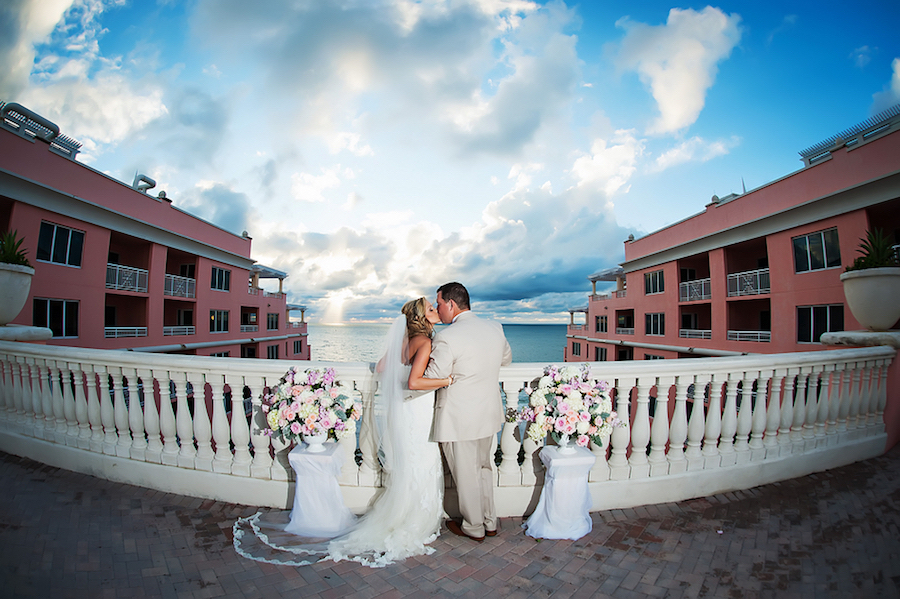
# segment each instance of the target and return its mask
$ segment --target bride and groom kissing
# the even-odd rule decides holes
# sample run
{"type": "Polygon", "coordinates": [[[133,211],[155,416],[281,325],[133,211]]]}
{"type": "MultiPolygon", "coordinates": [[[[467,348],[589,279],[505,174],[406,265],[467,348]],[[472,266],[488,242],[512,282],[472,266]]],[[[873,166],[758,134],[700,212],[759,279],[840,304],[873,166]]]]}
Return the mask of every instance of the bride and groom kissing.
{"type": "Polygon", "coordinates": [[[499,382],[500,367],[511,363],[512,354],[500,323],[479,317],[471,311],[468,290],[456,281],[439,286],[434,305],[423,297],[407,302],[389,329],[382,358],[377,365],[378,389],[373,410],[384,484],[363,515],[340,536],[329,539],[313,539],[286,534],[282,525],[257,519],[251,524],[259,541],[255,549],[239,549],[240,555],[261,561],[286,565],[305,565],[322,560],[350,560],[374,567],[383,567],[409,557],[434,553],[431,544],[440,533],[444,514],[444,479],[443,456],[456,487],[461,520],[446,520],[448,531],[479,542],[500,532],[493,496],[492,439],[504,422],[499,382]],[[448,325],[435,332],[437,323],[448,325]]]}

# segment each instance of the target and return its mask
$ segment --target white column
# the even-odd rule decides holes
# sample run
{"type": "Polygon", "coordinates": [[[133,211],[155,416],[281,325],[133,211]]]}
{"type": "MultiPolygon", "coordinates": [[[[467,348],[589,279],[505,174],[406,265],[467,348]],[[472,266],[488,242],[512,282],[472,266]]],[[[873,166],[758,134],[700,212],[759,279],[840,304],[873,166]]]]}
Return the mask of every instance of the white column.
{"type": "MultiPolygon", "coordinates": [[[[147,438],[147,446],[145,452],[145,460],[152,463],[162,464],[162,454],[163,446],[160,435],[161,431],[160,426],[159,412],[156,401],[156,381],[153,371],[149,369],[138,369],[136,372],[142,382],[144,396],[143,417],[144,430],[147,438]]],[[[163,381],[159,380],[161,401],[162,401],[163,387],[163,381]]]]}
{"type": "MultiPolygon", "coordinates": [[[[232,409],[230,426],[231,438],[234,448],[231,473],[240,476],[249,477],[252,460],[250,452],[250,428],[244,408],[244,390],[246,377],[236,377],[237,385],[231,385],[232,399],[232,409]]],[[[349,458],[352,462],[352,451],[349,458]]],[[[345,454],[345,458],[349,457],[345,454]]]]}

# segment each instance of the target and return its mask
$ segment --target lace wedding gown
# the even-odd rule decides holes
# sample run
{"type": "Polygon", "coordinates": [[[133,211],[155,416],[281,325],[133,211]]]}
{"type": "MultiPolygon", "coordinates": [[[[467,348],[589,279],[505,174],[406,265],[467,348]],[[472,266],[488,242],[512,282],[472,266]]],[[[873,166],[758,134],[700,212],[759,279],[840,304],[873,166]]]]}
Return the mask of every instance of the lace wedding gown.
{"type": "Polygon", "coordinates": [[[401,316],[393,324],[389,333],[375,409],[380,438],[379,453],[383,466],[383,489],[365,512],[348,531],[333,539],[314,539],[285,532],[284,527],[290,519],[290,511],[259,512],[248,518],[239,519],[234,526],[234,548],[244,557],[269,563],[288,565],[304,565],[323,560],[351,560],[373,567],[382,567],[415,555],[431,554],[435,550],[428,545],[438,536],[443,513],[443,472],[438,444],[429,440],[433,417],[434,391],[410,399],[411,392],[404,387],[409,374],[409,366],[403,364],[405,344],[405,318],[401,316]]]}

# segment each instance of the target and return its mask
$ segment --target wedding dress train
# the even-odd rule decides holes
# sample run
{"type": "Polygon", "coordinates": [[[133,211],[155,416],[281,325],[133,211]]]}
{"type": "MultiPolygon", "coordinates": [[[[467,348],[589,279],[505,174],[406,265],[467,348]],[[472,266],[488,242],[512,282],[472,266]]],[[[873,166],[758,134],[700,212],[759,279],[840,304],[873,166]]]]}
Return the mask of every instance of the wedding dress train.
{"type": "Polygon", "coordinates": [[[234,526],[234,548],[244,557],[273,564],[304,565],[325,560],[349,560],[373,567],[382,567],[415,555],[431,554],[435,550],[428,545],[438,536],[443,513],[443,472],[438,444],[429,441],[433,417],[434,391],[415,397],[405,386],[410,366],[404,365],[405,333],[405,318],[400,316],[389,332],[375,409],[375,419],[378,424],[384,488],[374,499],[369,508],[344,534],[332,539],[302,537],[283,531],[290,518],[290,512],[282,510],[258,513],[238,520],[234,526]]]}

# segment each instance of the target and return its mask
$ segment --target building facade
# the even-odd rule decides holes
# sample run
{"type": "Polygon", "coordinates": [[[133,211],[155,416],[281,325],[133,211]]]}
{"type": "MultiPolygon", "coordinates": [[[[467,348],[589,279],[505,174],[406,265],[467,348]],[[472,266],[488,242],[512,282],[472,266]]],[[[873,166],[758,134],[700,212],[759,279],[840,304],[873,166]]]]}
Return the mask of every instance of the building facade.
{"type": "MultiPolygon", "coordinates": [[[[620,266],[589,276],[593,286],[587,307],[571,308],[565,359],[570,362],[638,360],[818,350],[822,333],[861,328],[845,305],[840,275],[858,254],[859,243],[869,228],[879,228],[900,242],[900,105],[800,153],[805,166],[796,172],[751,191],[720,198],[714,196],[703,212],[638,239],[629,238],[624,245],[625,260],[620,266]],[[597,283],[616,287],[598,294],[597,283]]],[[[884,298],[897,303],[900,298],[884,298]]]]}
{"type": "Polygon", "coordinates": [[[24,107],[10,103],[0,107],[0,229],[17,231],[35,271],[27,304],[12,324],[48,327],[54,332],[49,344],[95,348],[253,358],[310,359],[303,305],[289,304],[282,285],[288,274],[256,263],[251,257],[251,238],[245,233],[239,236],[181,210],[161,191],[154,197],[148,193],[156,184],[148,176],[138,175],[130,186],[75,160],[81,144],[60,134],[57,126],[24,107]],[[278,290],[261,288],[261,280],[278,280],[278,290]],[[291,311],[299,312],[299,319],[290,320],[291,311]]]}

